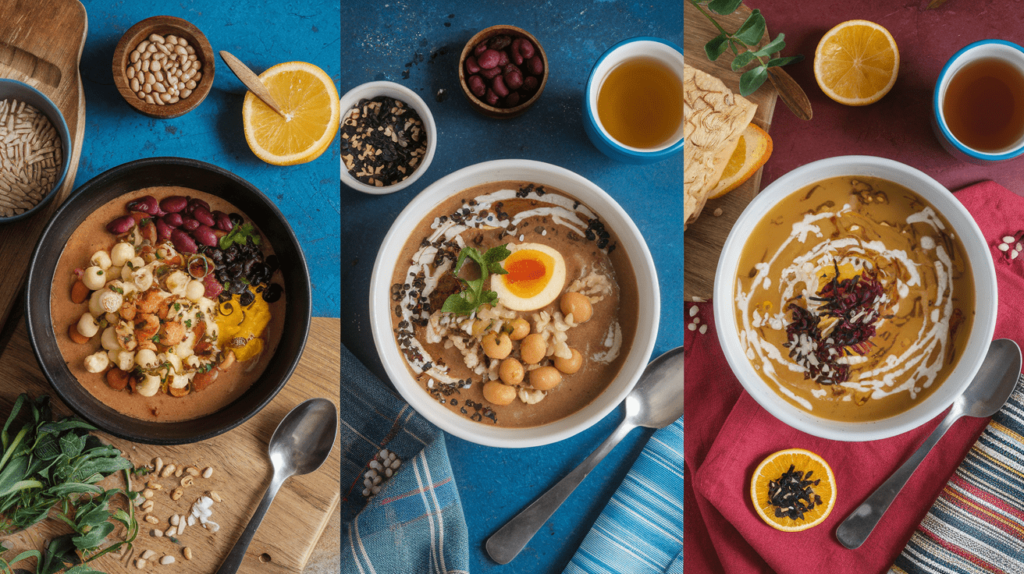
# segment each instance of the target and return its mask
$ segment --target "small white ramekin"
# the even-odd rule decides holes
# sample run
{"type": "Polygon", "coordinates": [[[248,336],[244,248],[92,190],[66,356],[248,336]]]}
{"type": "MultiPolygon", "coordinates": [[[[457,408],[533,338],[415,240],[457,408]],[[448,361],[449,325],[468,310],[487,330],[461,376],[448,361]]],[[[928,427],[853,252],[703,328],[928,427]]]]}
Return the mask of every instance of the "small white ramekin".
{"type": "Polygon", "coordinates": [[[728,363],[744,388],[760,405],[781,421],[792,427],[812,435],[833,440],[856,442],[884,439],[912,430],[932,419],[952,404],[971,382],[984,360],[993,337],[998,307],[995,268],[988,243],[972,216],[948,190],[928,175],[914,168],[892,160],[868,156],[840,156],[806,164],[781,177],[758,194],[736,221],[724,245],[716,271],[713,304],[718,337],[728,363]],[[754,228],[780,200],[812,183],[838,176],[878,177],[906,187],[923,197],[947,220],[962,243],[971,267],[975,290],[975,315],[968,342],[955,368],[932,394],[903,413],[882,420],[867,422],[844,422],[825,419],[798,408],[780,397],[761,377],[748,360],[741,345],[736,319],[735,292],[740,256],[754,228]]]}
{"type": "Polygon", "coordinates": [[[582,176],[563,168],[538,161],[511,159],[484,162],[461,169],[438,180],[418,194],[398,216],[384,239],[375,262],[370,282],[370,320],[375,346],[388,376],[404,399],[417,411],[438,427],[465,440],[479,444],[505,448],[535,447],[566,439],[592,426],[620,404],[635,385],[650,359],[658,331],[660,312],[660,294],[654,262],[641,233],[622,207],[602,189],[582,176]],[[392,306],[390,298],[392,277],[401,252],[412,231],[436,206],[465,189],[485,183],[505,180],[522,180],[556,188],[576,198],[591,208],[619,239],[619,249],[625,250],[632,265],[637,285],[638,313],[637,330],[622,367],[605,391],[589,404],[567,417],[545,425],[528,428],[507,428],[474,422],[451,411],[439,403],[420,386],[410,372],[396,342],[391,320],[392,306]]]}
{"type": "Polygon", "coordinates": [[[342,183],[360,192],[376,195],[384,195],[399,191],[411,185],[420,178],[430,165],[436,149],[437,131],[434,119],[427,104],[414,91],[397,83],[385,81],[376,81],[363,84],[349,90],[340,100],[341,118],[343,122],[349,111],[363,99],[370,99],[380,96],[385,96],[400,100],[416,111],[422,120],[427,137],[427,151],[412,174],[404,180],[389,186],[378,187],[362,183],[350,174],[342,158],[340,169],[342,183]]]}

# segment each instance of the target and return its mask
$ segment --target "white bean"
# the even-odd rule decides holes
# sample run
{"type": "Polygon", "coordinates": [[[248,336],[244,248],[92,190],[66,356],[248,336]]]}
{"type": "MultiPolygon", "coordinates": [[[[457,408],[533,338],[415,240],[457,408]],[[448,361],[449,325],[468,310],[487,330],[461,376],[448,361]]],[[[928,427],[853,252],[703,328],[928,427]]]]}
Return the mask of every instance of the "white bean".
{"type": "Polygon", "coordinates": [[[145,100],[148,104],[153,104],[155,103],[154,99],[152,95],[146,95],[145,100]]]}
{"type": "Polygon", "coordinates": [[[182,90],[181,89],[180,96],[183,99],[187,98],[192,94],[192,90],[186,89],[182,90]]]}
{"type": "Polygon", "coordinates": [[[164,37],[154,33],[149,36],[149,40],[156,43],[160,44],[164,44],[165,40],[165,38],[164,37]]]}
{"type": "Polygon", "coordinates": [[[157,60],[152,63],[150,67],[151,71],[157,72],[156,71],[161,71],[161,64],[159,60],[157,60]]]}
{"type": "Polygon", "coordinates": [[[186,50],[188,54],[193,55],[195,54],[194,48],[186,44],[186,50]]]}
{"type": "Polygon", "coordinates": [[[146,96],[145,92],[140,90],[136,93],[139,98],[144,100],[146,96]]]}
{"type": "Polygon", "coordinates": [[[142,61],[141,70],[141,71],[145,72],[149,72],[150,70],[151,61],[147,59],[142,61]]]}
{"type": "Polygon", "coordinates": [[[157,70],[159,71],[154,72],[154,76],[157,82],[163,82],[165,81],[165,77],[163,73],[164,72],[157,70]]]}
{"type": "Polygon", "coordinates": [[[156,44],[151,43],[147,48],[147,52],[151,54],[155,53],[157,50],[156,44]]]}
{"type": "Polygon", "coordinates": [[[175,35],[169,35],[165,37],[166,44],[174,45],[177,43],[178,37],[175,35]]]}

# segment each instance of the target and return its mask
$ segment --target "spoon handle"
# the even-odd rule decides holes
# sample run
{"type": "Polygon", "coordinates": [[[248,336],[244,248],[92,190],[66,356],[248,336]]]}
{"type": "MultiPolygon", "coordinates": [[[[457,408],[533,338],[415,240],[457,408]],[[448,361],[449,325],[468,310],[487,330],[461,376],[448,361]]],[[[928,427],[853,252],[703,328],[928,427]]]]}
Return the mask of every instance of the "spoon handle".
{"type": "Polygon", "coordinates": [[[275,472],[271,483],[255,512],[229,554],[218,570],[216,574],[234,574],[239,570],[247,550],[266,513],[269,509],[276,495],[287,477],[281,477],[275,472]]]}
{"type": "Polygon", "coordinates": [[[951,411],[921,445],[914,454],[841,523],[835,532],[839,542],[848,549],[855,549],[863,544],[923,460],[951,426],[962,416],[962,411],[955,404],[951,411]]]}
{"type": "Polygon", "coordinates": [[[570,473],[507,523],[487,540],[485,547],[488,554],[497,564],[506,564],[516,557],[537,532],[586,477],[601,461],[636,425],[625,419],[616,429],[598,448],[570,473]]]}
{"type": "Polygon", "coordinates": [[[244,85],[269,107],[279,115],[284,116],[284,114],[263,83],[259,80],[258,76],[236,57],[227,51],[221,51],[220,54],[222,58],[228,66],[244,85]]]}

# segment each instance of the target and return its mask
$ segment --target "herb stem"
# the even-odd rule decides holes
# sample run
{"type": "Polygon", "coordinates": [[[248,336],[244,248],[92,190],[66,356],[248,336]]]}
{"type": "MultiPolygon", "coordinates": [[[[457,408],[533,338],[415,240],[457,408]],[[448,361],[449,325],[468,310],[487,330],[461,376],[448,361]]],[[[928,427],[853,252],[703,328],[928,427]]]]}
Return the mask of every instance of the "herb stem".
{"type": "Polygon", "coordinates": [[[698,2],[697,0],[687,0],[699,11],[718,29],[720,33],[724,35],[728,38],[731,38],[731,35],[709,14],[708,14],[698,2]]]}

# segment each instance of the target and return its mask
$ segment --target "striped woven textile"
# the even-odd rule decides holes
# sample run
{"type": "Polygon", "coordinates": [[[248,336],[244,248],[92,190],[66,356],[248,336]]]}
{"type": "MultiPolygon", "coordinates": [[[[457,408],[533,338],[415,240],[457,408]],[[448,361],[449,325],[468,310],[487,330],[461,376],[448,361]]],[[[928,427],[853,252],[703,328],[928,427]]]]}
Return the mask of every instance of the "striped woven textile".
{"type": "Polygon", "coordinates": [[[681,419],[673,424],[655,432],[604,510],[595,523],[565,570],[565,574],[683,574],[683,498],[684,494],[683,423],[681,419]]]}
{"type": "Polygon", "coordinates": [[[949,481],[891,568],[889,574],[955,574],[996,573],[1015,574],[1024,572],[1024,377],[1020,377],[1016,390],[1004,407],[995,415],[949,481]]]}

